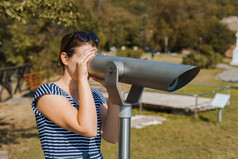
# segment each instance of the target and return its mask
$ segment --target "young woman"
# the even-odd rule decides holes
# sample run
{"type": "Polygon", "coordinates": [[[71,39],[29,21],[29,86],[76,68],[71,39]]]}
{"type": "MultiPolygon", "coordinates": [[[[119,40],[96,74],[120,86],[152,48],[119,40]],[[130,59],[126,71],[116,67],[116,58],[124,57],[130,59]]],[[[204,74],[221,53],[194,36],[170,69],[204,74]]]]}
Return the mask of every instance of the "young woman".
{"type": "MultiPolygon", "coordinates": [[[[58,81],[45,84],[39,87],[36,92],[32,105],[35,115],[41,143],[42,149],[46,158],[55,158],[74,159],[79,158],[102,159],[103,157],[100,151],[101,137],[107,141],[112,143],[116,143],[118,139],[118,106],[112,104],[109,97],[108,107],[104,98],[99,90],[90,88],[88,80],[89,76],[87,70],[87,63],[96,53],[99,40],[98,36],[93,33],[89,33],[82,31],[78,31],[66,35],[62,38],[60,56],[60,61],[64,70],[63,76],[58,81]]],[[[94,78],[94,79],[102,84],[103,82],[94,78]]]]}

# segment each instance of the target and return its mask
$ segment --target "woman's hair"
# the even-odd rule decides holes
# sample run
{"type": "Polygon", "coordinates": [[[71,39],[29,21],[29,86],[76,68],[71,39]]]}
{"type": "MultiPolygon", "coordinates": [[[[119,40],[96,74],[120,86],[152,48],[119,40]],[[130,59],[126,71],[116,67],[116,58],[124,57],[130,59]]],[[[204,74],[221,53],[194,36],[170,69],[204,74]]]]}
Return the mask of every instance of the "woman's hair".
{"type": "Polygon", "coordinates": [[[61,59],[61,54],[62,52],[66,52],[66,53],[69,58],[72,57],[75,52],[76,47],[79,47],[86,44],[89,44],[93,46],[98,47],[98,43],[97,45],[89,36],[89,41],[85,42],[81,41],[78,37],[74,35],[74,32],[70,33],[69,33],[65,35],[64,35],[61,41],[61,47],[60,51],[59,58],[60,65],[64,68],[64,65],[61,59]],[[69,45],[68,43],[71,38],[73,38],[73,39],[70,43],[69,45]],[[69,46],[66,46],[67,45],[69,46]]]}

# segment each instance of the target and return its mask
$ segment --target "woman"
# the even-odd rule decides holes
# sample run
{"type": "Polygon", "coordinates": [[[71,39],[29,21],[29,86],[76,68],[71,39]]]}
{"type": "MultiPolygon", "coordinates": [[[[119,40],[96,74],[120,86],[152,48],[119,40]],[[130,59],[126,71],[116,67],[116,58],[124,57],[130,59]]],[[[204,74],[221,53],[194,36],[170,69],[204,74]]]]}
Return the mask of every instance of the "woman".
{"type": "MultiPolygon", "coordinates": [[[[109,106],[107,107],[105,100],[101,93],[96,89],[91,89],[88,80],[87,64],[90,59],[94,57],[97,50],[99,39],[97,35],[93,33],[89,33],[81,31],[78,31],[64,36],[61,43],[60,59],[64,72],[62,77],[58,81],[45,84],[39,87],[36,92],[32,105],[35,115],[41,143],[42,149],[46,158],[88,158],[92,159],[97,158],[103,158],[103,157],[100,151],[101,137],[107,141],[112,143],[116,143],[118,139],[118,106],[112,104],[109,96],[109,106]]],[[[103,82],[94,78],[93,79],[103,84],[103,82]]]]}

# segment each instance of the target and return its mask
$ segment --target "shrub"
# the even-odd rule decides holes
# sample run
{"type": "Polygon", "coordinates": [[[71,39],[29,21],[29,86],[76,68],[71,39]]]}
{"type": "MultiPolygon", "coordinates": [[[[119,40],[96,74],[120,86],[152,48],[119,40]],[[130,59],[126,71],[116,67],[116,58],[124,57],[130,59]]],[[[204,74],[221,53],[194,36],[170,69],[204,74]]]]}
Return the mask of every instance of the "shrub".
{"type": "Polygon", "coordinates": [[[198,54],[193,51],[194,52],[192,52],[186,56],[184,58],[183,56],[183,61],[182,63],[186,65],[190,65],[199,66],[201,68],[206,68],[208,63],[208,60],[206,56],[199,54],[198,54]]]}
{"type": "Polygon", "coordinates": [[[195,53],[194,51],[189,54],[183,58],[183,64],[190,65],[199,66],[201,68],[207,68],[207,69],[211,68],[215,68],[218,63],[222,61],[222,56],[214,51],[212,47],[208,45],[205,45],[201,47],[200,52],[202,53],[195,53]]]}
{"type": "Polygon", "coordinates": [[[141,58],[141,57],[143,54],[143,52],[139,50],[127,49],[123,50],[117,50],[117,51],[116,55],[119,56],[125,57],[136,58],[141,58]]]}

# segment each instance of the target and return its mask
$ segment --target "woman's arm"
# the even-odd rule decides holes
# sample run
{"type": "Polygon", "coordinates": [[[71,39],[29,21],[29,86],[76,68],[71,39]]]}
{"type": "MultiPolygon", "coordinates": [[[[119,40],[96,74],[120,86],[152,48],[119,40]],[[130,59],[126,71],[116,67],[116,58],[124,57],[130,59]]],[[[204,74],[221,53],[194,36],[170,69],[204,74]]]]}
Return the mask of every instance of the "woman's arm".
{"type": "Polygon", "coordinates": [[[118,131],[119,125],[119,121],[118,117],[119,113],[119,106],[112,104],[110,100],[109,99],[108,106],[105,104],[104,104],[99,107],[100,113],[100,115],[102,122],[101,132],[103,139],[111,143],[116,143],[118,140],[118,136],[119,132],[118,131]]]}
{"type": "Polygon", "coordinates": [[[77,61],[77,74],[78,78],[77,85],[78,83],[79,105],[79,110],[72,106],[71,104],[65,97],[57,95],[44,95],[39,98],[37,102],[37,109],[49,119],[57,125],[63,128],[87,137],[95,137],[97,134],[97,115],[94,101],[89,84],[87,79],[88,75],[87,68],[87,64],[88,60],[93,57],[96,51],[88,50],[91,52],[85,52],[77,61]]]}
{"type": "Polygon", "coordinates": [[[91,93],[91,90],[89,94],[84,88],[85,98],[84,100],[82,97],[80,101],[85,101],[84,105],[80,105],[79,110],[76,109],[68,100],[68,99],[63,96],[57,95],[49,95],[49,94],[39,97],[37,101],[37,107],[35,107],[51,121],[55,123],[57,125],[65,129],[84,136],[89,137],[95,137],[97,134],[97,121],[96,110],[95,105],[94,105],[90,103],[86,103],[86,101],[95,101],[90,97],[91,93]],[[90,122],[92,124],[87,124],[90,122]]]}

